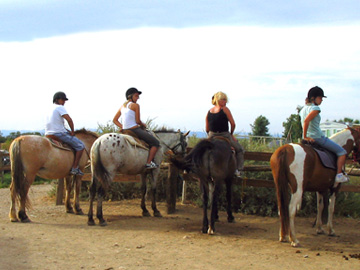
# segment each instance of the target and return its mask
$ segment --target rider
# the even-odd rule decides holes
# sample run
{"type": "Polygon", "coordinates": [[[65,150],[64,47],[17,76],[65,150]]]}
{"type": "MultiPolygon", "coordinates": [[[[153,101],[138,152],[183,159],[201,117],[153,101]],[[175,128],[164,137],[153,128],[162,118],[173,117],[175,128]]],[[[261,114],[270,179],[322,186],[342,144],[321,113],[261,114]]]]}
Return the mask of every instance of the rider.
{"type": "Polygon", "coordinates": [[[212,104],[215,106],[209,110],[206,116],[206,132],[208,133],[208,137],[211,138],[215,136],[220,136],[224,137],[228,139],[232,147],[235,149],[237,162],[237,168],[234,174],[238,177],[240,177],[240,172],[243,168],[244,164],[244,150],[237,140],[233,134],[236,125],[231,113],[230,109],[226,106],[228,99],[226,94],[222,92],[216,92],[212,98],[212,104]],[[229,122],[231,127],[231,132],[229,132],[229,122]]]}
{"type": "Polygon", "coordinates": [[[78,164],[85,147],[83,142],[74,136],[74,125],[73,121],[67,112],[64,106],[65,103],[68,99],[64,92],[56,92],[53,97],[53,102],[54,106],[52,110],[47,117],[45,131],[45,135],[53,135],[61,141],[70,145],[76,152],[74,161],[71,169],[69,174],[78,175],[83,175],[83,172],[79,169],[78,164]],[[67,130],[64,125],[64,119],[66,120],[71,130],[71,131],[67,130]]]}
{"type": "Polygon", "coordinates": [[[321,119],[320,114],[321,111],[319,107],[325,97],[323,90],[320,87],[316,86],[309,89],[307,97],[305,101],[306,105],[301,109],[300,113],[301,121],[303,129],[303,139],[310,142],[316,142],[322,147],[336,154],[337,156],[337,174],[335,178],[335,182],[340,183],[348,182],[349,180],[347,176],[343,174],[342,170],[345,164],[347,152],[341,146],[324,136],[320,128],[320,123],[321,119]]]}
{"type": "Polygon", "coordinates": [[[149,169],[154,169],[159,167],[153,160],[157,152],[160,145],[159,141],[146,130],[146,125],[140,119],[140,107],[137,101],[140,97],[139,97],[142,92],[137,90],[136,88],[129,88],[126,92],[126,101],[116,113],[113,119],[114,124],[118,126],[121,129],[127,130],[128,129],[135,133],[140,139],[145,141],[150,147],[148,158],[144,168],[149,169]],[[121,115],[122,123],[120,123],[119,119],[121,115]]]}

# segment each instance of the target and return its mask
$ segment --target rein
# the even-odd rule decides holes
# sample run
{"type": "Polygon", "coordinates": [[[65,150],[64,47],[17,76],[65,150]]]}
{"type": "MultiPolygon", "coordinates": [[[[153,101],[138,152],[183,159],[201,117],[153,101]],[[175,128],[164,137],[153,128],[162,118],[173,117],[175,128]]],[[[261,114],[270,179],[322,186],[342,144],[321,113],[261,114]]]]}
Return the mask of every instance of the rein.
{"type": "Polygon", "coordinates": [[[181,132],[180,133],[180,140],[176,145],[172,147],[168,145],[162,140],[160,140],[162,139],[158,137],[156,133],[154,133],[155,137],[170,150],[175,154],[175,151],[174,151],[177,147],[181,146],[182,154],[185,154],[186,152],[186,145],[185,147],[186,143],[185,138],[181,132]]]}

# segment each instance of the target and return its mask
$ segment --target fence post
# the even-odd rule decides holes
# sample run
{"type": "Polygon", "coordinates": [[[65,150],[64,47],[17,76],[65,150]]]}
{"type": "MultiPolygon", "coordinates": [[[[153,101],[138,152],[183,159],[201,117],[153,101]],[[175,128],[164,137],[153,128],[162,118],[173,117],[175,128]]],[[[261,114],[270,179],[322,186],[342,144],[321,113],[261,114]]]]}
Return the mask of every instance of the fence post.
{"type": "Polygon", "coordinates": [[[170,163],[169,166],[168,176],[167,183],[166,193],[167,209],[167,213],[170,214],[175,213],[176,209],[176,205],[177,183],[178,170],[174,165],[170,163]]]}
{"type": "Polygon", "coordinates": [[[63,203],[64,186],[64,178],[60,178],[59,180],[58,178],[58,183],[56,195],[56,205],[62,205],[63,203]]]}
{"type": "Polygon", "coordinates": [[[2,168],[4,165],[3,159],[3,155],[0,151],[0,162],[1,176],[1,182],[4,182],[4,170],[3,172],[2,168]]]}
{"type": "Polygon", "coordinates": [[[186,200],[187,196],[186,191],[187,193],[187,182],[184,178],[182,188],[182,204],[186,204],[186,200]]]}

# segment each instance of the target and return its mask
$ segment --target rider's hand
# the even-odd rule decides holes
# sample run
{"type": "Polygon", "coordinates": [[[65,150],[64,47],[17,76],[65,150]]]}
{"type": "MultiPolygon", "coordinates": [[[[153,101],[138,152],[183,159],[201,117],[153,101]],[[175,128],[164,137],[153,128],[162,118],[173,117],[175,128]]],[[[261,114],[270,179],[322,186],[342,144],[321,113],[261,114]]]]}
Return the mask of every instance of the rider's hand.
{"type": "Polygon", "coordinates": [[[303,139],[311,143],[315,142],[316,141],[312,138],[310,137],[306,137],[303,139]]]}

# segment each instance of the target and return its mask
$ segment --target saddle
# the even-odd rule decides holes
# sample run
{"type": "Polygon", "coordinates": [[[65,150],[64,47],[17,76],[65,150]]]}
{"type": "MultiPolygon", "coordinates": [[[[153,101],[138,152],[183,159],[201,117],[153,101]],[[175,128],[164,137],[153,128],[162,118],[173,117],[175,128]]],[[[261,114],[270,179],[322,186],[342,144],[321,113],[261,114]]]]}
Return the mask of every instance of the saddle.
{"type": "Polygon", "coordinates": [[[222,140],[228,143],[230,147],[232,152],[235,154],[235,150],[233,146],[231,146],[231,143],[229,139],[222,136],[217,135],[213,135],[213,137],[209,139],[210,141],[213,140],[222,140]]]}
{"type": "Polygon", "coordinates": [[[311,146],[315,152],[316,152],[324,167],[335,170],[337,170],[337,156],[333,152],[327,151],[329,150],[322,148],[319,144],[315,143],[317,142],[311,143],[305,140],[303,140],[302,139],[301,144],[311,146]]]}
{"type": "Polygon", "coordinates": [[[124,136],[125,139],[132,145],[136,147],[138,147],[142,148],[146,150],[149,150],[149,145],[144,141],[139,138],[133,131],[129,130],[124,130],[122,129],[119,133],[128,136],[124,136]]]}
{"type": "Polygon", "coordinates": [[[63,150],[75,152],[73,148],[69,145],[60,141],[56,136],[52,135],[45,135],[46,138],[51,142],[52,146],[63,150]]]}

